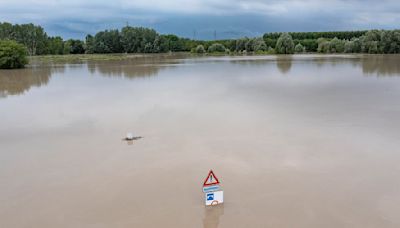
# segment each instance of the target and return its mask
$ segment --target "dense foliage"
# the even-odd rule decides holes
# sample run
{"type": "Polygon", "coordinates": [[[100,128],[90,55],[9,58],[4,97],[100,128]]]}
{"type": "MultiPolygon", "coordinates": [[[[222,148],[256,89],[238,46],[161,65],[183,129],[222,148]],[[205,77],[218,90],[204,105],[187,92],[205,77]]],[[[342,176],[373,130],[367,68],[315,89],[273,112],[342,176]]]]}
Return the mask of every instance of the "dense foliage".
{"type": "Polygon", "coordinates": [[[204,46],[203,45],[199,45],[194,49],[193,50],[194,53],[202,54],[206,52],[204,46]]]}
{"type": "Polygon", "coordinates": [[[275,51],[276,49],[276,53],[281,54],[293,54],[295,50],[295,46],[292,38],[290,34],[286,33],[282,33],[280,37],[279,37],[277,41],[275,51]]]}
{"type": "Polygon", "coordinates": [[[210,47],[209,45],[208,52],[213,53],[218,53],[216,52],[222,53],[226,51],[226,50],[225,46],[219,43],[216,43],[212,44],[210,47]]]}
{"type": "MultiPolygon", "coordinates": [[[[319,38],[325,38],[332,39],[336,37],[340,39],[350,39],[354,37],[359,37],[366,34],[365,33],[368,31],[334,31],[330,32],[289,32],[289,35],[295,40],[315,39],[315,40],[319,38]]],[[[280,37],[282,33],[265,33],[263,37],[265,41],[265,39],[271,39],[276,40],[280,37]]]]}
{"type": "Polygon", "coordinates": [[[14,40],[24,45],[27,49],[29,54],[32,55],[43,54],[47,54],[47,44],[48,38],[42,27],[31,24],[13,25],[9,23],[0,23],[0,40],[14,40]]]}
{"type": "Polygon", "coordinates": [[[79,40],[70,40],[64,41],[60,36],[54,37],[49,37],[42,27],[31,24],[17,24],[13,25],[9,23],[5,22],[0,24],[0,40],[14,40],[26,47],[29,55],[35,55],[58,54],[73,54],[84,53],[84,42],[79,40]]]}
{"type": "Polygon", "coordinates": [[[400,53],[400,30],[385,31],[387,30],[372,30],[367,32],[363,35],[359,37],[355,37],[348,39],[343,40],[336,37],[332,39],[319,38],[317,41],[318,45],[317,51],[323,53],[366,53],[375,54],[379,53],[386,54],[400,53]]]}
{"type": "Polygon", "coordinates": [[[261,37],[206,41],[183,38],[171,34],[167,35],[157,33],[154,29],[126,26],[119,30],[117,29],[101,31],[93,35],[87,35],[84,41],[71,39],[65,41],[60,37],[49,37],[41,26],[30,24],[13,25],[5,22],[0,24],[0,39],[14,40],[26,47],[29,55],[61,54],[124,53],[150,53],[183,52],[190,51],[198,53],[213,52],[219,52],[243,54],[250,53],[270,53],[287,54],[309,52],[332,53],[400,53],[400,30],[343,31],[323,32],[300,32],[278,33],[266,33],[261,37]]]}
{"type": "MultiPolygon", "coordinates": [[[[334,31],[330,32],[289,32],[295,44],[301,43],[305,48],[307,52],[316,52],[318,47],[317,39],[322,38],[328,39],[332,39],[336,37],[339,39],[345,39],[349,40],[353,38],[357,38],[365,34],[368,31],[334,31]]],[[[263,38],[267,45],[275,48],[276,43],[278,39],[282,33],[265,33],[263,38]]]]}
{"type": "Polygon", "coordinates": [[[83,41],[79,40],[70,39],[65,42],[64,43],[64,49],[63,53],[70,54],[81,54],[85,53],[85,44],[83,41]]]}
{"type": "Polygon", "coordinates": [[[305,50],[304,46],[300,43],[298,43],[295,47],[294,49],[295,53],[301,53],[305,52],[305,50]]]}
{"type": "Polygon", "coordinates": [[[185,43],[190,40],[180,38],[174,35],[160,35],[155,30],[147,28],[125,26],[121,31],[117,30],[107,30],[99,32],[93,36],[89,34],[86,38],[86,53],[159,53],[171,51],[177,52],[180,51],[188,51],[192,48],[185,43]]]}
{"type": "Polygon", "coordinates": [[[9,69],[22,68],[28,63],[27,56],[27,51],[24,45],[20,44],[15,41],[9,40],[0,40],[0,69],[9,69]]]}

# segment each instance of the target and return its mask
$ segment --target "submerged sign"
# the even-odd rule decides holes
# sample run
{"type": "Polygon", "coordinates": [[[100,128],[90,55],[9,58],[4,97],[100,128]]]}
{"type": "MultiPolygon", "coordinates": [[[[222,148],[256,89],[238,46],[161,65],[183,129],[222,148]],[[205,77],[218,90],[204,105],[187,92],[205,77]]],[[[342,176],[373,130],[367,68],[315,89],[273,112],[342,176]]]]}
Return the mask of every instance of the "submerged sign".
{"type": "Polygon", "coordinates": [[[217,205],[223,203],[223,191],[213,191],[215,192],[211,192],[205,193],[205,202],[206,206],[213,205],[217,205]]]}
{"type": "Polygon", "coordinates": [[[208,175],[204,182],[203,187],[208,186],[214,185],[218,185],[220,183],[218,179],[215,175],[212,170],[210,170],[208,175]]]}
{"type": "Polygon", "coordinates": [[[203,192],[207,192],[216,191],[220,189],[220,186],[218,185],[213,186],[203,187],[203,192]]]}
{"type": "Polygon", "coordinates": [[[205,194],[205,205],[207,206],[211,205],[215,205],[223,203],[223,192],[220,186],[219,185],[220,183],[218,179],[212,170],[210,170],[208,175],[203,184],[203,191],[205,194]]]}

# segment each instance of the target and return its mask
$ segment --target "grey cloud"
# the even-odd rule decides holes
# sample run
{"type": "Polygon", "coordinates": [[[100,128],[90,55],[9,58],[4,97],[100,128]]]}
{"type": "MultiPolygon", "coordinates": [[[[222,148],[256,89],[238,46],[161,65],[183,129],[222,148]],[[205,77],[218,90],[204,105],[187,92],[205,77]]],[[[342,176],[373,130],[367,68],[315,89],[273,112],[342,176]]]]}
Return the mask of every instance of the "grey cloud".
{"type": "Polygon", "coordinates": [[[393,0],[383,0],[378,2],[371,0],[328,0],[324,1],[314,0],[224,0],[134,0],[95,1],[61,0],[57,1],[45,0],[18,0],[10,1],[0,0],[0,21],[8,21],[14,23],[24,23],[31,22],[43,25],[51,35],[61,35],[67,38],[71,37],[82,38],[88,33],[94,33],[102,29],[111,28],[118,28],[126,24],[152,27],[163,33],[173,33],[183,36],[192,37],[195,30],[198,38],[212,39],[214,29],[218,32],[220,38],[226,38],[244,36],[254,36],[273,31],[312,31],[368,29],[375,28],[389,29],[398,28],[398,21],[400,21],[400,2],[393,0]]]}

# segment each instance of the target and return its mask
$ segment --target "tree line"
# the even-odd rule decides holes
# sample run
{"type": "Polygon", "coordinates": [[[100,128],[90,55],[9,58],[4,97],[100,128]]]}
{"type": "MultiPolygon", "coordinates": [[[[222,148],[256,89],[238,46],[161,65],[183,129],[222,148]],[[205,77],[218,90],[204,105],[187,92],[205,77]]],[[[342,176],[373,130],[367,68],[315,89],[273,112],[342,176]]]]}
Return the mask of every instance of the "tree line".
{"type": "Polygon", "coordinates": [[[215,41],[195,40],[176,36],[172,34],[166,35],[149,28],[125,26],[121,29],[115,29],[100,31],[93,35],[88,34],[84,40],[72,39],[64,40],[59,36],[48,36],[42,27],[34,24],[13,24],[5,22],[0,24],[0,40],[13,40],[25,46],[29,55],[45,55],[106,53],[153,53],[176,52],[213,53],[236,53],[240,54],[253,53],[287,54],[309,52],[332,53],[400,53],[400,30],[343,31],[321,32],[266,33],[262,37],[219,40],[215,41]]]}
{"type": "Polygon", "coordinates": [[[90,54],[93,53],[162,53],[171,51],[174,52],[189,51],[190,39],[181,38],[175,35],[163,35],[159,34],[153,29],[138,27],[125,26],[119,31],[118,29],[101,31],[94,35],[87,35],[85,41],[85,52],[90,54]]]}
{"type": "Polygon", "coordinates": [[[391,54],[400,53],[400,30],[373,30],[365,33],[365,35],[358,37],[354,37],[350,39],[340,39],[336,38],[330,39],[321,38],[317,39],[318,45],[317,51],[321,53],[359,53],[382,54],[391,54]]]}
{"type": "Polygon", "coordinates": [[[29,55],[43,55],[52,54],[56,55],[63,54],[69,54],[84,53],[84,41],[70,39],[65,41],[60,36],[52,37],[48,36],[47,34],[41,26],[38,26],[31,23],[27,24],[16,24],[14,25],[10,23],[5,22],[0,24],[0,40],[12,40],[17,42],[25,46],[29,55]]]}
{"type": "Polygon", "coordinates": [[[367,31],[358,31],[336,32],[311,32],[303,33],[305,32],[287,33],[270,33],[264,34],[263,38],[267,45],[269,45],[276,50],[277,53],[287,53],[287,54],[299,52],[303,49],[303,52],[336,53],[355,53],[386,54],[400,53],[400,30],[371,30],[367,31]],[[278,42],[282,38],[288,42],[288,43],[293,42],[293,47],[289,48],[287,52],[279,51],[278,42]]]}
{"type": "Polygon", "coordinates": [[[117,29],[100,31],[94,35],[87,35],[84,41],[76,39],[63,40],[60,36],[48,36],[42,27],[34,24],[13,24],[5,22],[0,24],[0,40],[14,40],[26,47],[29,55],[45,55],[49,54],[58,55],[64,54],[119,53],[150,53],[190,51],[191,47],[193,47],[195,42],[189,39],[179,37],[175,35],[162,35],[158,33],[153,29],[138,27],[125,26],[120,30],[117,29]]]}

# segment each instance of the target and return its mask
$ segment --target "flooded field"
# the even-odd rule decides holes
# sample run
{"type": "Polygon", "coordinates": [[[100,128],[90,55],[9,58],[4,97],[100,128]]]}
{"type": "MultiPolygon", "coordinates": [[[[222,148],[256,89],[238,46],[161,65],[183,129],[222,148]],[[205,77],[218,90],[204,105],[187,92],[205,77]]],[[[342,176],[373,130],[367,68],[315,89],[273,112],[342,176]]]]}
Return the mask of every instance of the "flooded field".
{"type": "Polygon", "coordinates": [[[0,70],[0,227],[258,227],[326,227],[381,227],[400,227],[400,55],[310,55],[282,56],[200,57],[186,55],[146,55],[119,60],[54,63],[35,62],[26,69],[9,71],[0,70]],[[202,183],[210,169],[214,170],[224,188],[225,204],[213,207],[205,207],[202,183]],[[130,144],[122,140],[128,131],[143,137],[130,144]]]}

